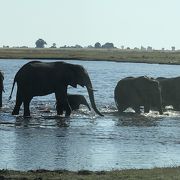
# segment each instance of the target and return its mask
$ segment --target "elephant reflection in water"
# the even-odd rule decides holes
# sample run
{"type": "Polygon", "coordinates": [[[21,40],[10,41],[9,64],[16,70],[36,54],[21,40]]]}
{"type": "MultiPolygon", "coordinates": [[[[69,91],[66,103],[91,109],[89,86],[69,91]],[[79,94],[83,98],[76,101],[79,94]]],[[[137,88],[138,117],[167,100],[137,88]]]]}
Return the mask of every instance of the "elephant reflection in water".
{"type": "Polygon", "coordinates": [[[162,103],[161,92],[158,81],[152,78],[149,78],[145,76],[141,76],[139,77],[128,77],[123,79],[118,82],[115,88],[114,93],[115,102],[119,112],[121,113],[130,107],[134,109],[136,113],[140,113],[140,106],[144,106],[144,112],[147,113],[150,111],[151,107],[157,107],[160,114],[163,114],[162,107],[162,103]]]}
{"type": "Polygon", "coordinates": [[[70,116],[72,110],[69,104],[67,96],[67,89],[68,85],[76,88],[78,84],[83,87],[85,86],[87,89],[92,107],[97,114],[103,116],[99,111],[96,106],[94,98],[94,94],[92,84],[89,76],[87,72],[83,66],[58,61],[56,62],[51,62],[31,61],[26,64],[19,69],[15,76],[11,92],[10,97],[11,98],[15,83],[17,83],[16,103],[12,113],[14,116],[19,114],[20,107],[23,102],[24,106],[24,116],[30,116],[30,111],[29,106],[31,101],[34,96],[42,96],[50,94],[55,92],[56,102],[57,102],[56,109],[58,115],[62,115],[65,110],[65,116],[70,116]]]}

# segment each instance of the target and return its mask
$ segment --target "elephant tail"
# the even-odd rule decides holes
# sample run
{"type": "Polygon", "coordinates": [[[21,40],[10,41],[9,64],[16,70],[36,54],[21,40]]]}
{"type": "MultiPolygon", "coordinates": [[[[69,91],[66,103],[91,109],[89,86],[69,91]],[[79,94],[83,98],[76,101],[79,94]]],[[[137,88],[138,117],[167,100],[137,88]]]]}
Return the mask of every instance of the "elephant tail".
{"type": "Polygon", "coordinates": [[[12,88],[11,93],[9,97],[9,100],[11,100],[14,87],[15,83],[16,83],[16,79],[15,78],[13,84],[12,88]]]}

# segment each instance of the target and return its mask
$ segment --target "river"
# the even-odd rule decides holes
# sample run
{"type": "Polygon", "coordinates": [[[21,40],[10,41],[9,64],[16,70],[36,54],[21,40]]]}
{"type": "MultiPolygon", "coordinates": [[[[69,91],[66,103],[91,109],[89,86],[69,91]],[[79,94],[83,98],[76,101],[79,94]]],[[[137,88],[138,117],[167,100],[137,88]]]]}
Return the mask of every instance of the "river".
{"type": "MultiPolygon", "coordinates": [[[[80,110],[72,113],[71,117],[67,118],[56,116],[54,94],[41,97],[35,97],[31,103],[31,109],[32,117],[27,119],[22,118],[23,109],[22,107],[19,116],[12,116],[11,113],[15,103],[16,91],[16,87],[14,90],[12,101],[8,101],[14,77],[19,68],[28,60],[0,60],[0,69],[4,72],[5,80],[4,79],[5,92],[3,95],[3,107],[0,113],[0,169],[28,170],[33,169],[63,169],[75,171],[84,169],[93,171],[100,170],[125,169],[136,168],[147,168],[173,166],[180,166],[180,112],[175,112],[170,109],[161,116],[155,111],[151,111],[150,113],[137,115],[130,111],[122,115],[118,115],[114,100],[114,89],[118,81],[123,78],[129,76],[138,76],[145,75],[155,77],[161,76],[168,77],[180,76],[180,65],[161,65],[157,64],[133,63],[101,62],[95,61],[67,61],[71,63],[83,65],[87,70],[90,76],[95,92],[95,99],[98,109],[105,115],[101,118],[92,111],[90,112],[86,107],[82,106],[80,110]]],[[[69,87],[68,92],[83,94],[89,102],[88,95],[86,89],[79,86],[76,89],[69,87]]]]}

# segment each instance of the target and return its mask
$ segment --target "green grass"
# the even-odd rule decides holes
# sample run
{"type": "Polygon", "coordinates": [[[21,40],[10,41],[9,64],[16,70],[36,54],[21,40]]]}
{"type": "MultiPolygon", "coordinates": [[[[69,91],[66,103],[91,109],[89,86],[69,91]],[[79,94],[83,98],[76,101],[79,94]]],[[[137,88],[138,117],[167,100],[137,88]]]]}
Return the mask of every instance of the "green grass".
{"type": "Polygon", "coordinates": [[[93,172],[89,171],[80,171],[76,172],[64,171],[59,170],[55,171],[40,170],[23,172],[18,171],[4,170],[0,170],[0,180],[1,178],[12,179],[44,179],[42,180],[49,179],[54,180],[58,179],[65,180],[112,180],[120,180],[118,179],[127,180],[171,180],[171,179],[175,180],[179,180],[180,178],[180,167],[175,167],[173,168],[161,168],[147,169],[143,169],[135,170],[137,169],[125,170],[104,171],[93,172]]]}
{"type": "Polygon", "coordinates": [[[0,48],[0,59],[65,59],[63,60],[69,59],[90,60],[107,61],[128,62],[139,62],[152,63],[173,64],[180,64],[180,51],[158,51],[156,50],[148,52],[149,51],[137,51],[131,50],[109,49],[97,49],[93,48],[91,49],[85,48],[81,49],[71,48],[45,48],[41,49],[35,48],[0,48]]]}

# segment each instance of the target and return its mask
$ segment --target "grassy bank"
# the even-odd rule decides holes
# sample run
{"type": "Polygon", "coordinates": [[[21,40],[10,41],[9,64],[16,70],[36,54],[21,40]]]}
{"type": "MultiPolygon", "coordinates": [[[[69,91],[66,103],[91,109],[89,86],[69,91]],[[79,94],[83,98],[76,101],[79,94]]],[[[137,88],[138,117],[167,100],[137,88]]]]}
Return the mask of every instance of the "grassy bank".
{"type": "Polygon", "coordinates": [[[90,48],[92,49],[85,48],[81,49],[73,48],[45,48],[41,49],[33,48],[0,48],[0,59],[68,59],[91,60],[108,61],[129,62],[141,62],[152,63],[173,64],[180,64],[180,51],[174,51],[176,52],[170,51],[137,51],[131,50],[109,49],[100,49],[90,48]]]}
{"type": "Polygon", "coordinates": [[[114,180],[118,179],[127,180],[141,180],[139,179],[146,180],[157,180],[155,179],[162,180],[171,180],[171,179],[175,180],[179,180],[180,178],[180,167],[176,167],[174,168],[159,168],[140,170],[134,170],[136,169],[131,170],[103,171],[98,172],[84,171],[73,172],[65,171],[52,171],[40,170],[24,172],[5,170],[0,170],[0,179],[49,179],[53,180],[57,179],[66,180],[97,180],[95,179],[102,180],[109,180],[113,179],[114,180]]]}

